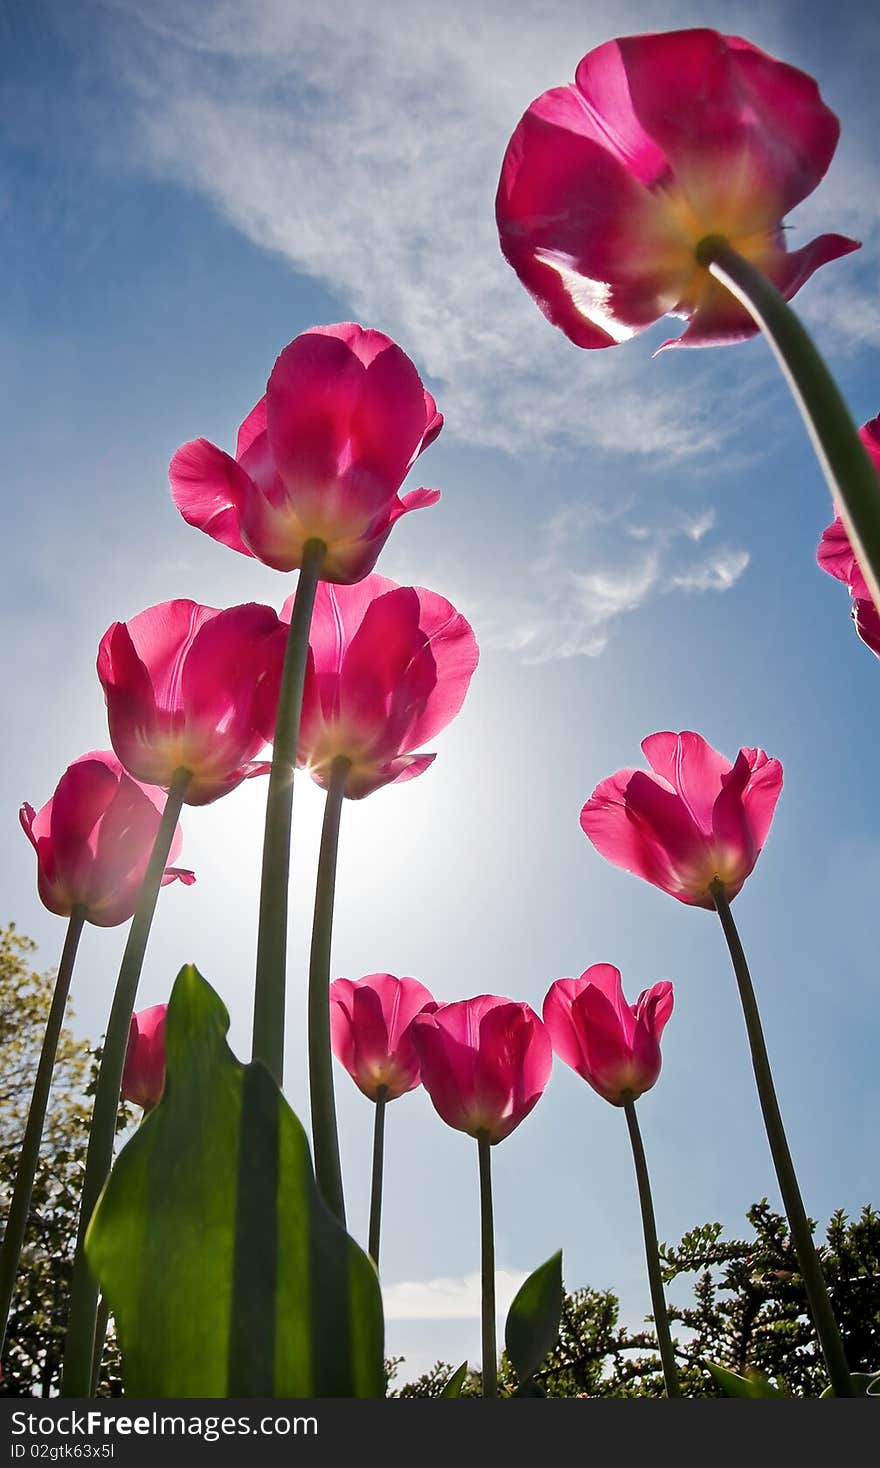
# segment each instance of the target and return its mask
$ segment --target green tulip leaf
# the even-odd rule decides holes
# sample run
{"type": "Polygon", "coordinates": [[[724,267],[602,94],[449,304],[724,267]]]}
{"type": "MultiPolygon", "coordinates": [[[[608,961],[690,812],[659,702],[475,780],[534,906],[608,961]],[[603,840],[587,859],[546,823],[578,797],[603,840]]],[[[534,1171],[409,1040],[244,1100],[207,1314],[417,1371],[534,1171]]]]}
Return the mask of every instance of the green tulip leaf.
{"type": "Polygon", "coordinates": [[[741,1398],[783,1398],[786,1394],[771,1384],[769,1380],[758,1371],[751,1371],[745,1377],[709,1361],[704,1363],[716,1382],[723,1390],[728,1397],[741,1398]]]}
{"type": "Polygon", "coordinates": [[[173,988],[166,1021],[166,1083],[163,1097],[119,1155],[88,1229],[86,1255],[114,1316],[121,1345],[126,1394],[138,1398],[193,1397],[374,1397],[384,1395],[383,1316],[375,1267],[322,1202],[316,1186],[305,1132],[262,1063],[240,1064],[226,1042],[229,1020],[224,1004],[193,966],[183,967],[173,988]]]}
{"type": "Polygon", "coordinates": [[[468,1367],[468,1362],[464,1361],[448,1379],[440,1394],[441,1398],[459,1398],[467,1375],[468,1367]]]}
{"type": "Polygon", "coordinates": [[[562,1269],[562,1254],[560,1250],[533,1272],[520,1288],[510,1306],[505,1327],[505,1347],[520,1383],[524,1384],[533,1376],[557,1343],[563,1302],[562,1269]]]}

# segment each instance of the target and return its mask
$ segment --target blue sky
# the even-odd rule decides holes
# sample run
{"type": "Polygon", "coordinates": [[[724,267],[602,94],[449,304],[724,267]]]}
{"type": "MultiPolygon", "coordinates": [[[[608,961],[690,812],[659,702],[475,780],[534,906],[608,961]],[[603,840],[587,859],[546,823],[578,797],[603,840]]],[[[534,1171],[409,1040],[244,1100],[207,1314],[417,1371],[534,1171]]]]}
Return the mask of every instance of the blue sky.
{"type": "MultiPolygon", "coordinates": [[[[94,652],[108,623],[181,594],[218,606],[256,598],[279,607],[292,583],[185,527],[167,496],[166,465],[178,443],[200,434],[228,446],[282,346],[308,325],[353,318],[390,332],[414,358],[448,420],[414,480],[442,488],[441,506],[402,522],[382,555],[382,573],[445,593],[472,619],[484,652],[468,701],[425,777],[344,811],[334,971],[412,973],[445,1000],[488,990],[539,1003],[551,980],[605,960],[619,965],[629,995],[664,977],[677,986],[661,1081],[640,1106],[662,1237],[715,1217],[735,1229],[750,1202],[775,1190],[721,934],[711,915],[689,910],[602,862],[579,831],[579,808],[601,776],[637,760],[640,738],[659,728],[695,728],[728,754],[757,743],[784,761],[786,783],[769,844],[735,909],[755,975],[806,1205],[815,1216],[876,1201],[878,972],[871,916],[880,869],[874,659],[851,632],[845,594],[813,562],[830,503],[792,405],[763,344],[650,357],[667,328],[609,352],[581,353],[545,323],[499,255],[491,210],[506,138],[532,97],[570,77],[582,53],[613,34],[705,22],[739,33],[816,75],[843,125],[830,177],[792,219],[798,243],[827,228],[860,237],[864,250],[819,272],[796,302],[837,373],[859,423],[880,411],[875,83],[880,23],[855,5],[841,21],[815,4],[580,4],[338,3],[319,14],[301,0],[158,0],[147,9],[127,0],[38,0],[0,14],[7,144],[0,199],[6,301],[0,343],[6,477],[2,621],[5,698],[0,838],[3,914],[37,939],[45,966],[57,960],[64,924],[41,909],[16,812],[23,798],[42,805],[68,761],[108,741],[94,652]]],[[[498,1263],[510,1284],[562,1244],[568,1285],[616,1286],[632,1324],[649,1309],[624,1119],[559,1065],[535,1114],[495,1152],[498,1263]]],[[[389,1347],[419,1370],[436,1357],[478,1360],[476,1148],[441,1124],[420,1091],[390,1109],[383,1271],[389,1302],[389,1347]]],[[[233,1046],[247,1052],[264,788],[254,781],[215,806],[186,813],[184,855],[200,882],[163,893],[138,1003],[163,1000],[182,961],[195,961],[231,1007],[233,1046]]],[[[286,1092],[305,1115],[303,985],[321,796],[298,783],[286,1092]]],[[[99,1037],[125,933],[89,930],[74,983],[78,1029],[99,1037]]],[[[351,1226],[365,1236],[371,1107],[341,1074],[337,1085],[351,1226]]]]}

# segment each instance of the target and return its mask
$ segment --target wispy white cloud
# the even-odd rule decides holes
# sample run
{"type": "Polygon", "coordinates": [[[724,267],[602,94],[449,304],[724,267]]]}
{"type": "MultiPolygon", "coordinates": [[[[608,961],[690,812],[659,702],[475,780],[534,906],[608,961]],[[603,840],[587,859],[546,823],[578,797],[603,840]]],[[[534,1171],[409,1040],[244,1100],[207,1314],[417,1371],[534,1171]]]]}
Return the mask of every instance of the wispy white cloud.
{"type": "MultiPolygon", "coordinates": [[[[501,156],[515,121],[534,95],[570,76],[580,54],[614,33],[695,23],[689,4],[627,0],[584,7],[575,0],[554,0],[517,11],[515,26],[504,0],[446,0],[440,15],[432,0],[376,0],[370,7],[353,0],[317,8],[303,0],[153,0],[106,0],[110,13],[123,21],[115,29],[115,64],[131,98],[142,165],[200,190],[244,234],[334,290],[352,313],[396,334],[441,388],[451,434],[514,452],[538,444],[571,443],[679,459],[711,451],[736,432],[735,396],[728,389],[725,419],[713,415],[709,395],[695,395],[642,348],[582,353],[546,326],[497,250],[492,204],[501,156]]],[[[874,232],[879,221],[869,153],[851,128],[830,176],[808,205],[797,237],[813,226],[874,232]]],[[[866,283],[859,263],[803,296],[812,319],[832,327],[837,341],[874,345],[880,327],[865,306],[866,283]]],[[[783,17],[764,17],[755,39],[786,55],[783,17]]],[[[754,6],[727,4],[723,24],[754,29],[754,6]]],[[[709,0],[702,23],[718,19],[709,0]]]]}
{"type": "Polygon", "coordinates": [[[714,528],[717,518],[715,510],[710,509],[696,515],[685,518],[683,528],[687,536],[695,542],[701,541],[708,532],[714,528]]]}
{"type": "MultiPolygon", "coordinates": [[[[383,1287],[384,1317],[389,1321],[420,1320],[462,1320],[479,1319],[481,1312],[481,1281],[478,1273],[465,1276],[440,1278],[423,1281],[404,1281],[383,1287]]],[[[525,1272],[498,1269],[495,1276],[496,1308],[499,1318],[505,1317],[514,1296],[527,1277],[525,1272]]]]}
{"type": "MultiPolygon", "coordinates": [[[[619,619],[668,593],[724,593],[735,586],[747,569],[750,559],[747,549],[703,543],[715,524],[713,513],[672,517],[668,523],[627,525],[625,507],[589,513],[579,506],[550,517],[544,532],[544,552],[537,557],[539,592],[532,596],[502,594],[494,601],[489,597],[478,609],[484,645],[519,655],[527,664],[602,654],[619,619]]],[[[521,589],[526,579],[513,576],[511,583],[521,589]]]]}
{"type": "Polygon", "coordinates": [[[350,1],[319,8],[294,0],[251,0],[245,13],[237,0],[201,5],[159,0],[149,7],[117,0],[116,65],[131,98],[142,165],[200,190],[240,231],[338,293],[346,310],[395,334],[440,388],[450,435],[513,452],[557,443],[680,459],[715,449],[732,427],[660,363],[651,363],[648,348],[585,354],[549,328],[500,256],[492,206],[503,149],[521,112],[535,94],[569,76],[581,52],[622,28],[644,28],[644,4],[581,6],[565,0],[519,11],[514,27],[507,4],[445,0],[441,18],[431,0],[381,0],[369,7],[350,1]]]}
{"type": "Polygon", "coordinates": [[[728,590],[736,584],[748,566],[750,559],[749,553],[744,550],[731,550],[725,548],[711,554],[700,564],[671,576],[669,584],[671,589],[699,592],[728,590]]]}

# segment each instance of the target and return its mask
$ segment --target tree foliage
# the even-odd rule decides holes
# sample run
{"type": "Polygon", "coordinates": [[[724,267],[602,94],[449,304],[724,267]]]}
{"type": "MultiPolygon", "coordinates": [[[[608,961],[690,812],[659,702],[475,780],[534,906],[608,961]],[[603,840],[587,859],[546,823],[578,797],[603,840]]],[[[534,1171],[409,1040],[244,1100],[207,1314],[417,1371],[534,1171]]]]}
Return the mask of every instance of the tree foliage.
{"type": "MultiPolygon", "coordinates": [[[[670,1304],[683,1395],[693,1397],[723,1396],[704,1365],[710,1360],[741,1374],[758,1369],[786,1394],[817,1397],[828,1383],[785,1219],[771,1209],[766,1199],[749,1209],[750,1238],[724,1239],[720,1223],[708,1223],[686,1233],[677,1245],[660,1248],[665,1279],[675,1301],[677,1284],[688,1282],[691,1297],[686,1304],[670,1304]]],[[[546,1397],[662,1397],[663,1377],[651,1320],[642,1331],[631,1331],[620,1324],[618,1299],[613,1291],[584,1288],[565,1294],[560,1341],[534,1380],[546,1397]]],[[[839,1209],[832,1217],[820,1255],[852,1371],[871,1373],[880,1370],[880,1213],[868,1205],[854,1221],[839,1209]]],[[[453,1367],[440,1361],[418,1380],[396,1387],[403,1360],[389,1361],[390,1395],[402,1397],[439,1397],[453,1367]]],[[[501,1358],[500,1395],[513,1395],[517,1383],[505,1357],[501,1358]]],[[[469,1372],[461,1396],[480,1395],[479,1373],[469,1372]]]]}
{"type": "MultiPolygon", "coordinates": [[[[55,972],[38,973],[29,961],[37,946],[11,923],[0,930],[0,1150],[4,1153],[19,1146],[24,1128],[55,980],[55,972]]],[[[83,1107],[90,1066],[90,1049],[65,1026],[60,1037],[53,1087],[44,1135],[48,1145],[68,1134],[72,1113],[83,1107]]]]}
{"type": "MultiPolygon", "coordinates": [[[[50,1396],[58,1390],[88,1125],[98,1056],[65,1025],[61,1034],[55,1074],[17,1284],[3,1352],[0,1396],[50,1396]]],[[[56,974],[36,972],[29,961],[37,946],[11,924],[0,930],[0,1208],[5,1218],[15,1179],[20,1145],[56,974]]],[[[121,1390],[118,1354],[111,1334],[102,1360],[101,1394],[116,1394],[121,1390]]]]}

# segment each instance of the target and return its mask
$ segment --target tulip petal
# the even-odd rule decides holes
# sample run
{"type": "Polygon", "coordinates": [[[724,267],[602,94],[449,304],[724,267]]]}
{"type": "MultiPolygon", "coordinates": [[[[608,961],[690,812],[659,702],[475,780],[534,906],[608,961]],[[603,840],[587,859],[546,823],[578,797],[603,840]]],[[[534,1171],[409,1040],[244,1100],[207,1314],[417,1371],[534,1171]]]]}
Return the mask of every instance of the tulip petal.
{"type": "Polygon", "coordinates": [[[107,701],[110,736],[115,751],[127,769],[149,779],[153,772],[143,767],[143,739],[155,733],[157,716],[156,701],[149,673],[137,652],[127,624],[118,622],[111,625],[100,642],[96,669],[107,701]]]}
{"type": "MultiPolygon", "coordinates": [[[[718,282],[710,279],[705,286],[702,297],[686,331],[678,338],[663,343],[657,352],[679,346],[694,347],[735,344],[756,335],[759,329],[745,309],[727,289],[718,282]]],[[[818,237],[800,249],[789,253],[780,248],[762,260],[763,269],[787,300],[791,299],[818,268],[859,248],[859,243],[841,235],[828,234],[818,237]]]]}
{"type": "Polygon", "coordinates": [[[274,461],[285,484],[290,488],[310,492],[335,480],[348,443],[351,419],[363,383],[364,367],[345,342],[318,332],[304,332],[287,346],[275,362],[267,389],[267,431],[274,461]]]}
{"type": "Polygon", "coordinates": [[[472,1136],[486,1136],[493,1145],[509,1135],[537,1102],[548,1080],[552,1061],[551,1041],[540,1019],[529,1006],[488,994],[423,1011],[413,1020],[410,1032],[420,1061],[423,1082],[438,1113],[447,1124],[472,1136]]]}
{"type": "Polygon", "coordinates": [[[397,588],[375,599],[368,609],[345,657],[340,694],[340,716],[368,733],[380,725],[389,746],[405,752],[434,737],[455,717],[462,705],[479,656],[474,633],[465,619],[443,598],[421,588],[397,588]]]}
{"type": "MultiPolygon", "coordinates": [[[[619,48],[634,113],[666,158],[677,178],[694,190],[690,202],[711,221],[734,209],[738,220],[746,217],[752,228],[741,222],[738,232],[744,234],[771,226],[816,188],[830,165],[839,135],[839,121],[822,101],[816,82],[808,75],[765,54],[747,42],[706,28],[624,38],[615,43],[619,48]]],[[[580,68],[577,81],[586,91],[585,79],[580,68]]]]}
{"type": "Polygon", "coordinates": [[[36,818],[36,811],[30,803],[24,802],[20,808],[19,817],[21,826],[26,836],[36,851],[38,851],[38,841],[34,829],[36,818]]]}
{"type": "Polygon", "coordinates": [[[609,148],[606,132],[574,86],[552,89],[536,100],[521,120],[506,153],[495,205],[502,250],[544,314],[582,348],[606,347],[628,339],[674,307],[686,287],[691,268],[669,249],[670,220],[651,193],[630,173],[616,148],[609,148]]]}
{"type": "Polygon", "coordinates": [[[425,420],[426,424],[423,436],[416,453],[416,457],[434,442],[442,429],[444,422],[444,415],[438,411],[434,397],[426,388],[424,392],[425,420]]]}
{"type": "Polygon", "coordinates": [[[278,699],[286,635],[275,612],[265,605],[250,603],[223,610],[198,623],[196,635],[181,644],[175,699],[185,707],[188,721],[209,727],[218,743],[232,741],[250,758],[265,741],[260,731],[272,722],[278,699]],[[248,676],[245,680],[236,675],[241,667],[248,666],[248,676]]]}
{"type": "MultiPolygon", "coordinates": [[[[414,755],[410,752],[448,724],[461,708],[479,654],[471,626],[446,600],[423,588],[401,587],[375,574],[352,586],[319,585],[314,607],[297,760],[325,787],[332,761],[342,753],[352,761],[345,795],[358,799],[387,783],[415,778],[431,764],[434,754],[414,755]]],[[[285,621],[292,614],[291,598],[281,613],[285,621]]]]}
{"type": "Polygon", "coordinates": [[[387,1101],[395,1099],[419,1084],[419,1062],[408,1028],[415,1016],[434,1002],[428,990],[414,979],[382,973],[366,976],[355,983],[345,979],[336,980],[330,987],[331,1037],[334,1052],[364,1094],[375,1101],[382,1086],[387,1101]]]}
{"type": "Polygon", "coordinates": [[[697,827],[707,833],[711,831],[714,804],[731,769],[730,761],[711,747],[701,736],[691,731],[676,733],[666,731],[646,737],[642,742],[641,747],[654,772],[670,784],[678,794],[697,827]]]}
{"type": "Polygon", "coordinates": [[[871,598],[858,598],[853,602],[852,611],[852,617],[859,637],[876,655],[880,657],[880,616],[871,598]]]}
{"type": "Polygon", "coordinates": [[[817,553],[817,562],[826,573],[845,584],[855,596],[867,595],[867,589],[842,521],[839,514],[823,532],[817,553]]]}
{"type": "Polygon", "coordinates": [[[859,431],[860,438],[879,474],[880,474],[880,414],[872,420],[865,423],[859,431]]]}
{"type": "Polygon", "coordinates": [[[620,1104],[621,1090],[632,1089],[630,1039],[623,1030],[615,1005],[597,985],[587,981],[572,1002],[573,1020],[579,1031],[584,1055],[584,1067],[581,1072],[590,1085],[613,1104],[620,1104]]]}
{"type": "Polygon", "coordinates": [[[783,767],[778,759],[770,759],[762,749],[746,749],[741,752],[749,763],[751,775],[743,796],[743,802],[752,830],[754,842],[759,853],[767,839],[778,799],[783,785],[783,767]]]}
{"type": "Polygon", "coordinates": [[[107,700],[111,739],[118,756],[135,777],[168,787],[177,769],[185,768],[191,775],[185,798],[187,804],[208,804],[251,775],[263,773],[264,764],[252,765],[253,758],[273,735],[286,633],[272,608],[249,604],[220,611],[181,599],[149,608],[126,624],[117,623],[107,631],[99,649],[98,670],[107,700]]]}
{"type": "MultiPolygon", "coordinates": [[[[28,805],[22,806],[20,821],[37,853],[39,896],[50,911],[67,916],[76,906],[83,907],[88,922],[106,928],[127,921],[133,914],[164,808],[165,792],[132,780],[112,751],[92,751],[70,765],[61,778],[50,801],[37,813],[28,805]]],[[[193,873],[168,867],[165,882],[178,878],[190,884],[195,880],[193,873]]],[[[181,850],[182,836],[178,825],[172,838],[169,856],[173,862],[181,850]]]]}
{"type": "Polygon", "coordinates": [[[122,683],[137,691],[148,686],[156,707],[163,712],[174,712],[180,705],[182,679],[188,657],[200,632],[218,614],[217,609],[200,605],[189,599],[178,599],[152,606],[124,623],[115,623],[114,636],[108,648],[110,662],[106,670],[116,684],[122,683]]]}
{"type": "Polygon", "coordinates": [[[352,729],[360,739],[390,753],[406,747],[403,742],[414,712],[422,709],[436,683],[436,667],[419,624],[419,599],[414,588],[398,587],[372,601],[345,653],[339,684],[339,716],[344,727],[352,729]]]}
{"type": "Polygon", "coordinates": [[[201,437],[184,445],[175,454],[168,469],[173,500],[185,521],[230,548],[250,557],[253,553],[240,537],[240,510],[246,496],[256,492],[250,477],[232,457],[201,437]]]}
{"type": "Polygon", "coordinates": [[[475,1085],[476,1050],[448,1028],[440,1029],[436,1014],[445,1013],[458,1006],[442,1006],[435,1014],[417,1016],[413,1022],[411,1034],[419,1059],[422,1080],[438,1113],[447,1125],[471,1134],[472,1099],[475,1085]]]}
{"type": "Polygon", "coordinates": [[[674,992],[672,983],[668,981],[660,981],[640,994],[636,1004],[635,1009],[638,1024],[645,1023],[650,1029],[658,1043],[673,1011],[674,1003],[674,992]]]}
{"type": "Polygon", "coordinates": [[[581,977],[581,983],[584,988],[589,985],[596,989],[610,1004],[620,1031],[627,1043],[631,1041],[635,1026],[635,1018],[633,1009],[627,1002],[623,993],[621,973],[618,969],[608,963],[598,963],[590,967],[581,977]]]}
{"type": "Polygon", "coordinates": [[[303,333],[279,356],[269,380],[267,414],[269,441],[277,468],[289,490],[312,503],[317,491],[325,503],[332,496],[333,512],[350,519],[359,517],[364,526],[392,501],[425,435],[427,409],[424,390],[413,363],[387,336],[348,325],[349,340],[318,331],[303,333]]]}
{"type": "Polygon", "coordinates": [[[401,495],[390,511],[390,523],[393,524],[405,514],[418,509],[432,506],[441,499],[441,491],[429,488],[419,487],[401,495]]]}
{"type": "MultiPolygon", "coordinates": [[[[67,769],[59,782],[51,802],[50,839],[56,864],[74,874],[77,885],[88,878],[89,869],[98,859],[98,831],[101,823],[111,810],[119,789],[119,774],[99,760],[80,760],[67,769]]],[[[152,805],[144,798],[143,802],[155,832],[155,814],[152,805]]],[[[125,835],[128,813],[125,809],[117,836],[125,835]]],[[[135,846],[140,850],[142,833],[137,832],[134,838],[135,846]]],[[[131,793],[139,794],[136,785],[131,793]]]]}
{"type": "Polygon", "coordinates": [[[472,628],[465,618],[444,598],[420,587],[414,588],[419,604],[419,628],[425,639],[425,650],[419,654],[419,658],[430,656],[434,669],[435,683],[427,702],[411,723],[407,736],[408,743],[412,748],[431,740],[447,726],[461,709],[479,659],[479,648],[472,628]]]}
{"type": "Polygon", "coordinates": [[[694,899],[682,891],[681,866],[691,868],[695,854],[700,851],[700,834],[676,793],[656,777],[637,770],[626,769],[600,783],[581,812],[581,826],[597,850],[609,860],[685,901],[694,899]]]}
{"type": "MultiPolygon", "coordinates": [[[[424,388],[414,365],[401,348],[386,338],[386,344],[376,353],[367,370],[362,391],[352,422],[352,433],[357,455],[382,482],[395,492],[405,477],[411,464],[424,445],[429,411],[424,388]]],[[[436,420],[436,405],[432,405],[431,422],[436,420]]],[[[440,430],[436,426],[433,437],[440,430]]]]}
{"type": "Polygon", "coordinates": [[[166,867],[162,880],[161,885],[164,886],[177,881],[186,886],[194,885],[196,881],[196,875],[192,870],[175,867],[166,867]]]}
{"type": "Polygon", "coordinates": [[[267,431],[267,396],[264,394],[242,423],[238,432],[236,446],[236,459],[241,460],[244,455],[259,437],[267,431]]]}
{"type": "MultiPolygon", "coordinates": [[[[423,774],[433,763],[436,758],[434,753],[400,756],[368,772],[353,771],[350,775],[345,790],[346,799],[360,799],[387,785],[394,783],[405,783],[423,774]]],[[[315,776],[317,783],[325,785],[325,779],[315,776]]]]}
{"type": "Polygon", "coordinates": [[[513,1002],[501,1002],[491,1008],[481,1020],[475,1074],[474,1108],[496,1119],[490,1129],[490,1138],[493,1144],[505,1139],[536,1105],[549,1081],[552,1065],[552,1046],[542,1023],[527,1005],[513,1002]]]}
{"type": "Polygon", "coordinates": [[[581,1035],[573,1016],[573,1003],[581,987],[581,981],[571,978],[564,978],[553,982],[545,997],[542,1012],[543,1021],[551,1039],[553,1050],[570,1068],[583,1076],[586,1059],[581,1041],[581,1035]]]}
{"type": "MultiPolygon", "coordinates": [[[[334,585],[323,581],[319,583],[315,599],[309,637],[316,666],[322,678],[329,675],[338,675],[341,671],[346,648],[351,643],[373,601],[388,592],[396,589],[396,583],[375,573],[341,591],[334,585]]],[[[294,599],[292,595],[285,601],[279,618],[289,625],[294,599]]]]}

